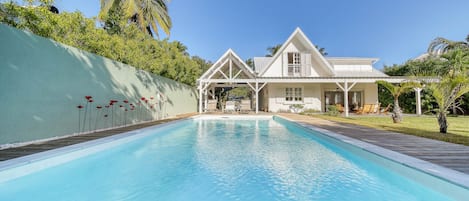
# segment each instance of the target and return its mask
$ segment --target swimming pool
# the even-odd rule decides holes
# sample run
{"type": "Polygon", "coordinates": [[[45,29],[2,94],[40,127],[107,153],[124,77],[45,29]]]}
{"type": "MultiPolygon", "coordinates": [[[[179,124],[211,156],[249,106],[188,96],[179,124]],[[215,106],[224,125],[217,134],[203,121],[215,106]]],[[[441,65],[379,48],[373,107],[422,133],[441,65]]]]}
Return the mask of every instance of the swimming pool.
{"type": "Polygon", "coordinates": [[[280,118],[264,117],[222,118],[202,117],[172,123],[154,128],[144,129],[54,151],[0,166],[0,200],[462,200],[469,196],[467,189],[398,164],[314,131],[309,130],[280,118]]]}

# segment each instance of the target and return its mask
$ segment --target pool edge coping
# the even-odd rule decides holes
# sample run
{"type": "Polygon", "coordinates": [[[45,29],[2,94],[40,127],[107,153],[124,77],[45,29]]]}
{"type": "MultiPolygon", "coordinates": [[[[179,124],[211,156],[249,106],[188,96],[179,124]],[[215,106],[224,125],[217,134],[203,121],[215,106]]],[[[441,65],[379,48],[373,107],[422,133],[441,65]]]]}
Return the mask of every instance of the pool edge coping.
{"type": "Polygon", "coordinates": [[[284,119],[290,122],[307,129],[318,132],[341,142],[355,146],[360,149],[366,151],[397,163],[422,172],[441,179],[459,186],[468,190],[469,190],[469,175],[458,171],[411,156],[376,145],[363,141],[342,135],[329,130],[317,127],[308,123],[298,122],[292,119],[283,116],[277,115],[272,115],[278,118],[284,119]]]}

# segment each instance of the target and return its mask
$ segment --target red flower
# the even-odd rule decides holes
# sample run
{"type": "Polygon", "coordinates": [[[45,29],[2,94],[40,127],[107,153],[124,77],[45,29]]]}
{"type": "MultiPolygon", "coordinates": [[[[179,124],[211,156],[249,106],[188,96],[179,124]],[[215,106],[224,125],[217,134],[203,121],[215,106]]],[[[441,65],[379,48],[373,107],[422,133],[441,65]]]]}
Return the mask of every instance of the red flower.
{"type": "Polygon", "coordinates": [[[110,100],[110,103],[117,103],[119,101],[115,100],[110,100]]]}
{"type": "Polygon", "coordinates": [[[153,108],[153,106],[150,106],[150,108],[153,108]]]}
{"type": "Polygon", "coordinates": [[[89,99],[88,102],[90,102],[90,103],[94,101],[91,99],[89,99]]]}
{"type": "Polygon", "coordinates": [[[85,95],[85,99],[89,100],[93,97],[92,96],[88,96],[90,95],[86,96],[85,95]]]}
{"type": "Polygon", "coordinates": [[[141,100],[145,100],[145,97],[142,97],[141,100]]]}
{"type": "Polygon", "coordinates": [[[127,103],[128,103],[128,100],[125,100],[122,102],[127,103]]]}
{"type": "Polygon", "coordinates": [[[151,98],[150,96],[150,99],[154,99],[153,95],[151,98]]]}
{"type": "Polygon", "coordinates": [[[82,109],[84,107],[82,105],[78,105],[77,107],[78,109],[82,109]]]}
{"type": "Polygon", "coordinates": [[[101,106],[96,106],[97,109],[101,109],[103,107],[101,106]]]}
{"type": "Polygon", "coordinates": [[[131,103],[128,105],[133,106],[133,104],[131,103]]]}
{"type": "Polygon", "coordinates": [[[110,102],[109,105],[112,106],[113,104],[113,102],[110,102]]]}
{"type": "Polygon", "coordinates": [[[148,100],[145,100],[145,103],[148,103],[148,100]]]}

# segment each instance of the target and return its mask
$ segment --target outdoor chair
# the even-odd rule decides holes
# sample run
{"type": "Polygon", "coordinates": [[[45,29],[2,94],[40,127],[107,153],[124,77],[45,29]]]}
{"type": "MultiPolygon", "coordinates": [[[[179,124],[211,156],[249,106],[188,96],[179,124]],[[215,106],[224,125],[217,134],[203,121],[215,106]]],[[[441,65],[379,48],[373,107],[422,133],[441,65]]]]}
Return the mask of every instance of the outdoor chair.
{"type": "Polygon", "coordinates": [[[243,112],[248,113],[252,110],[251,105],[251,101],[249,100],[241,100],[240,108],[240,112],[243,112]]]}
{"type": "Polygon", "coordinates": [[[341,113],[345,112],[344,111],[344,106],[343,108],[342,104],[336,104],[337,111],[341,113]]]}
{"type": "Polygon", "coordinates": [[[208,100],[207,108],[206,111],[209,112],[216,112],[217,110],[217,106],[218,100],[216,99],[211,99],[213,100],[208,100]]]}
{"type": "Polygon", "coordinates": [[[380,113],[383,114],[388,115],[386,114],[390,111],[392,104],[388,104],[388,106],[387,107],[380,110],[380,113]]]}
{"type": "Polygon", "coordinates": [[[371,112],[373,108],[373,104],[365,104],[362,108],[358,110],[356,114],[366,114],[371,112]]]}
{"type": "Polygon", "coordinates": [[[381,103],[377,103],[379,104],[373,104],[372,107],[372,111],[371,109],[370,113],[377,114],[381,111],[380,110],[381,103]]]}
{"type": "Polygon", "coordinates": [[[228,112],[235,112],[236,110],[236,106],[234,101],[226,101],[225,106],[225,110],[223,111],[228,112]]]}

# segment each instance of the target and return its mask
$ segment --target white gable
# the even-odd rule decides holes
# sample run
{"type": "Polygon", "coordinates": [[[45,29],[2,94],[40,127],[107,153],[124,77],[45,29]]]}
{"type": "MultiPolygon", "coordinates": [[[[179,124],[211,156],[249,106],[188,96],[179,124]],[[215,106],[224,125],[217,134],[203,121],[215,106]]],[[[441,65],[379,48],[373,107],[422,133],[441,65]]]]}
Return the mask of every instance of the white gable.
{"type": "Polygon", "coordinates": [[[333,69],[331,66],[319,52],[299,28],[297,28],[282,46],[276,54],[272,58],[269,64],[259,71],[259,76],[264,77],[286,77],[291,76],[292,72],[291,68],[289,68],[289,63],[292,59],[291,52],[299,53],[298,60],[302,64],[297,67],[299,72],[295,74],[295,76],[304,77],[318,77],[322,76],[327,77],[335,75],[333,69]]]}
{"type": "Polygon", "coordinates": [[[255,75],[251,68],[232,50],[228,49],[204,74],[199,79],[224,79],[228,80],[239,79],[251,79],[255,78],[255,75]]]}

